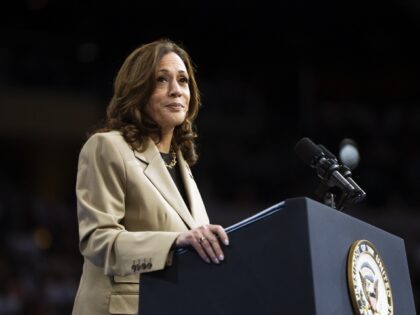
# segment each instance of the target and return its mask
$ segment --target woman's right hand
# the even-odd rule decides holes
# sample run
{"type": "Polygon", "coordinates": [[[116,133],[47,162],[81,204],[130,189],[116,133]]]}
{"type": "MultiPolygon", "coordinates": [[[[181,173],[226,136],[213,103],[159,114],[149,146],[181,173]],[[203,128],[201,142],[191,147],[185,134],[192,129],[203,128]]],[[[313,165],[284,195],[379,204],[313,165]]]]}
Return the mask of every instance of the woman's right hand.
{"type": "Polygon", "coordinates": [[[223,228],[219,225],[207,224],[187,231],[180,234],[175,241],[175,247],[181,247],[192,246],[197,252],[202,259],[208,263],[212,261],[217,264],[224,260],[224,255],[220,243],[221,241],[225,245],[229,245],[229,240],[227,235],[223,228]]]}

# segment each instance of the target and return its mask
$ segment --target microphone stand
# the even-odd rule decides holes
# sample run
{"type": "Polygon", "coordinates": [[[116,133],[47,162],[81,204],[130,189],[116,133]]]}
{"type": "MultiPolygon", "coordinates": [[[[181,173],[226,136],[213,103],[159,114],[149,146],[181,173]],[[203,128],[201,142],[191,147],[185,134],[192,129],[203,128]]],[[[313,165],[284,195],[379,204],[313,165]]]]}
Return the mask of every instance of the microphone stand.
{"type": "Polygon", "coordinates": [[[323,202],[325,204],[335,209],[342,211],[345,205],[349,205],[358,203],[365,199],[366,193],[357,184],[352,178],[352,173],[350,168],[343,164],[339,164],[336,156],[327,149],[323,145],[319,144],[318,146],[326,156],[326,160],[323,164],[329,166],[328,171],[335,170],[339,172],[341,178],[340,182],[346,181],[347,183],[343,185],[336,185],[336,182],[332,181],[331,177],[327,178],[326,177],[327,172],[323,173],[318,170],[318,175],[321,179],[321,182],[315,193],[323,202]]]}
{"type": "Polygon", "coordinates": [[[348,185],[337,185],[337,183],[330,178],[327,178],[319,176],[321,178],[321,182],[315,191],[315,195],[325,204],[330,207],[338,210],[343,211],[345,206],[355,204],[360,202],[366,197],[366,193],[352,180],[351,175],[351,171],[345,166],[341,165],[338,170],[348,182],[348,185]]]}
{"type": "Polygon", "coordinates": [[[321,202],[330,207],[337,210],[344,211],[344,205],[347,204],[348,199],[349,195],[346,191],[338,189],[337,187],[331,187],[325,183],[321,182],[315,191],[315,195],[321,200],[321,202]]]}

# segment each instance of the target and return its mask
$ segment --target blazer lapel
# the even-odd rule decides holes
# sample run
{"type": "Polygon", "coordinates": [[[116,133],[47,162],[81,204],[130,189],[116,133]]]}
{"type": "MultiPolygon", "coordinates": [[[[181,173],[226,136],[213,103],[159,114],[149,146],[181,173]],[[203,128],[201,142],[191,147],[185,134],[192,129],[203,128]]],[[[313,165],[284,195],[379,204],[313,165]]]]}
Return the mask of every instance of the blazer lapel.
{"type": "Polygon", "coordinates": [[[188,164],[184,159],[180,151],[177,152],[177,157],[179,164],[181,176],[184,184],[186,193],[189,203],[192,215],[194,219],[196,226],[209,223],[209,220],[203,204],[201,196],[195,182],[191,171],[188,164]]]}
{"type": "Polygon", "coordinates": [[[142,152],[134,151],[136,157],[147,164],[144,173],[146,176],[161,194],[164,198],[177,212],[188,227],[192,229],[195,225],[194,221],[183,199],[164,164],[164,163],[156,146],[152,140],[148,139],[146,150],[142,152]]]}

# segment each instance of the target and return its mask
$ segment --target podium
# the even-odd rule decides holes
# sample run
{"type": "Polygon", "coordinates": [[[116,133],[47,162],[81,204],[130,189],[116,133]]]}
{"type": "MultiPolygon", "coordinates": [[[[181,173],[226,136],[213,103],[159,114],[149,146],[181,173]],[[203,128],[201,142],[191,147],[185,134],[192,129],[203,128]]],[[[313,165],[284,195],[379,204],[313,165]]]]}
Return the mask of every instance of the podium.
{"type": "Polygon", "coordinates": [[[175,255],[173,265],[165,270],[141,274],[139,315],[158,315],[162,314],[203,315],[211,314],[242,315],[288,314],[307,315],[351,315],[355,314],[348,286],[347,273],[347,260],[350,247],[357,240],[368,240],[375,245],[385,264],[392,290],[394,309],[394,314],[416,315],[404,244],[402,239],[350,216],[307,198],[293,198],[273,206],[227,229],[231,245],[224,247],[225,259],[221,264],[207,264],[192,250],[182,250],[175,255]]]}

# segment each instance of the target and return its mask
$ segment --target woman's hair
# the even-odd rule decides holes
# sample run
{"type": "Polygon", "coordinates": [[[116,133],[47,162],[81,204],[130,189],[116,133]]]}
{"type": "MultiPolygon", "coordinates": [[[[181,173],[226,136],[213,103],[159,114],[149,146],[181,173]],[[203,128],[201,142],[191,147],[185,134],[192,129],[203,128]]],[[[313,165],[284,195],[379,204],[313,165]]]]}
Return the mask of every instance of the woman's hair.
{"type": "Polygon", "coordinates": [[[189,108],[185,120],[182,124],[175,127],[172,145],[176,149],[180,149],[189,166],[194,165],[198,158],[195,148],[195,139],[197,135],[193,123],[197,116],[201,101],[200,94],[194,74],[195,68],[189,55],[181,46],[167,39],[161,39],[141,46],[136,49],[126,58],[115,79],[113,96],[107,108],[107,116],[103,127],[94,131],[93,133],[117,130],[121,132],[126,142],[135,150],[141,151],[145,149],[144,145],[147,137],[152,136],[161,138],[161,131],[158,125],[146,112],[145,108],[154,90],[156,82],[155,77],[156,68],[163,57],[167,54],[172,52],[177,54],[185,64],[189,79],[190,99],[189,108]]]}

